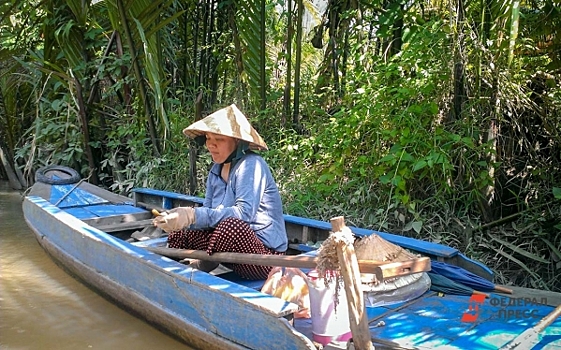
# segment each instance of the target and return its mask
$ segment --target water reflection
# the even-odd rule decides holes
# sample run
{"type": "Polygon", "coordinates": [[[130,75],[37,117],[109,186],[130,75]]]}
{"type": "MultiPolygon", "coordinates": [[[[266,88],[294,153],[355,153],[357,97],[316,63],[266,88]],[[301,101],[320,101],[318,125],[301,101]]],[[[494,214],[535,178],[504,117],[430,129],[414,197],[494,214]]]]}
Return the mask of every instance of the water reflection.
{"type": "Polygon", "coordinates": [[[6,182],[0,182],[0,349],[73,349],[171,349],[186,350],[191,349],[110,303],[68,275],[53,263],[37,243],[32,232],[25,223],[21,208],[21,196],[19,192],[11,190],[6,182]]]}

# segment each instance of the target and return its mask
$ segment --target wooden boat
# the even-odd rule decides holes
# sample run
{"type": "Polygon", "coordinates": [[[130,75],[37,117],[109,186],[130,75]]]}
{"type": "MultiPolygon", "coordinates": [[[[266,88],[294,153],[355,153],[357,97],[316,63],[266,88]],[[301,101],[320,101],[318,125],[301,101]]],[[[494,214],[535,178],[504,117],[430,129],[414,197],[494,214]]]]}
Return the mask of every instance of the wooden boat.
{"type": "MultiPolygon", "coordinates": [[[[178,206],[202,204],[201,198],[159,190],[142,188],[134,189],[132,198],[117,195],[78,179],[72,169],[54,166],[42,169],[36,176],[37,181],[23,200],[23,208],[25,219],[43,248],[59,265],[103,295],[134,314],[194,348],[209,349],[316,349],[310,319],[292,317],[299,307],[294,304],[260,292],[264,281],[245,281],[228,271],[211,274],[199,271],[177,261],[150,251],[151,247],[165,246],[165,237],[151,237],[147,228],[151,226],[152,209],[163,210],[178,206]]],[[[492,292],[484,302],[464,295],[443,295],[430,291],[412,300],[392,305],[366,308],[373,344],[379,349],[495,349],[511,346],[517,349],[561,349],[561,308],[553,308],[561,303],[560,293],[514,288],[515,293],[507,296],[492,292]],[[462,321],[462,316],[469,313],[473,316],[470,322],[462,321]]],[[[388,241],[433,259],[458,266],[492,281],[493,273],[488,267],[463,255],[454,248],[382,232],[375,232],[388,241]]],[[[292,251],[305,253],[314,249],[305,243],[324,240],[329,234],[330,223],[286,214],[285,219],[292,251]]],[[[353,234],[366,237],[375,231],[352,227],[353,234]]],[[[346,346],[332,343],[328,347],[346,346]]]]}

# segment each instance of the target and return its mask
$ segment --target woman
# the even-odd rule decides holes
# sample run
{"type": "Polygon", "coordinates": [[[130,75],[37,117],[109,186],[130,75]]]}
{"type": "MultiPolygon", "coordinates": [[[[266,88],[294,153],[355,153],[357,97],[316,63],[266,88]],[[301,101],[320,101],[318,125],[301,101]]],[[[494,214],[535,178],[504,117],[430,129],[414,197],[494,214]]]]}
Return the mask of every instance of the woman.
{"type": "MultiPolygon", "coordinates": [[[[204,141],[214,163],[207,177],[205,200],[202,207],[181,207],[170,210],[167,215],[154,218],[154,224],[169,233],[167,246],[174,248],[204,250],[210,255],[216,252],[233,252],[272,255],[284,254],[288,245],[280,195],[270,170],[264,159],[251,150],[267,150],[267,146],[261,137],[235,105],[230,105],[189,126],[183,131],[186,136],[204,141]]],[[[242,277],[248,279],[266,279],[272,267],[246,264],[223,264],[242,277]]],[[[197,261],[192,263],[193,267],[209,272],[219,265],[209,261],[197,261]]]]}

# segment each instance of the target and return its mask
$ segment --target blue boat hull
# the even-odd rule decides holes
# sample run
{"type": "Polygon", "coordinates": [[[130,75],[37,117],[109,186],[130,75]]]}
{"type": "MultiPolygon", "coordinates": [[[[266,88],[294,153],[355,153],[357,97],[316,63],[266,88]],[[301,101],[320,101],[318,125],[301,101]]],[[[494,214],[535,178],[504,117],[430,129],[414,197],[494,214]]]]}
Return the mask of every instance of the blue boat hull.
{"type": "MultiPolygon", "coordinates": [[[[40,245],[67,271],[119,305],[162,330],[195,348],[206,349],[314,349],[311,319],[292,319],[292,314],[298,310],[296,305],[260,292],[263,281],[243,281],[224,275],[216,276],[196,270],[163,256],[155,254],[143,248],[160,240],[131,243],[96,227],[110,227],[110,219],[126,220],[115,225],[125,227],[140,217],[150,217],[147,205],[165,209],[184,203],[198,204],[200,199],[175,193],[145,189],[136,189],[133,200],[107,193],[88,184],[76,189],[72,185],[50,186],[38,184],[24,200],[23,205],[25,219],[34,232],[40,245]]],[[[558,293],[540,294],[531,290],[525,294],[506,296],[492,293],[484,302],[474,302],[469,296],[441,295],[430,291],[412,301],[381,307],[366,307],[371,334],[377,348],[412,349],[499,349],[534,326],[554,309],[543,302],[547,298],[559,298],[558,293]],[[472,316],[471,321],[462,319],[467,314],[472,316]]],[[[491,278],[491,271],[485,266],[468,258],[448,247],[381,232],[386,239],[441,261],[456,262],[491,278]]],[[[299,238],[302,242],[324,235],[329,230],[328,223],[286,215],[288,231],[301,230],[299,238]]],[[[561,318],[557,318],[542,334],[538,342],[534,343],[536,349],[561,349],[561,318]]],[[[366,235],[375,231],[352,228],[356,235],[366,235]]],[[[307,249],[299,243],[292,248],[307,249]]]]}
{"type": "Polygon", "coordinates": [[[296,306],[247,287],[235,284],[203,272],[185,266],[170,259],[149,252],[91,227],[39,197],[27,197],[23,204],[24,215],[28,224],[35,232],[39,243],[56,261],[72,274],[124,307],[165,331],[196,348],[207,349],[309,349],[314,348],[311,341],[291,327],[283,315],[289,315],[296,310],[296,306]]]}

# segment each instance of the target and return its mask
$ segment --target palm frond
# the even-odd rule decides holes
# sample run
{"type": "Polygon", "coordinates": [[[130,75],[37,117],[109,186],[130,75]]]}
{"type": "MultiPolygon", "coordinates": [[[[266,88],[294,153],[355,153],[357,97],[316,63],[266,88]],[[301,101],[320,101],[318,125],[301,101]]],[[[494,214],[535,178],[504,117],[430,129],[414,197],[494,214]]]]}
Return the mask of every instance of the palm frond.
{"type": "Polygon", "coordinates": [[[236,1],[237,9],[236,24],[238,28],[241,43],[243,46],[243,51],[242,56],[244,69],[248,76],[247,83],[260,99],[265,99],[265,87],[264,75],[266,54],[262,40],[264,34],[262,29],[266,20],[265,15],[260,8],[261,2],[266,0],[258,1],[236,1]]]}

